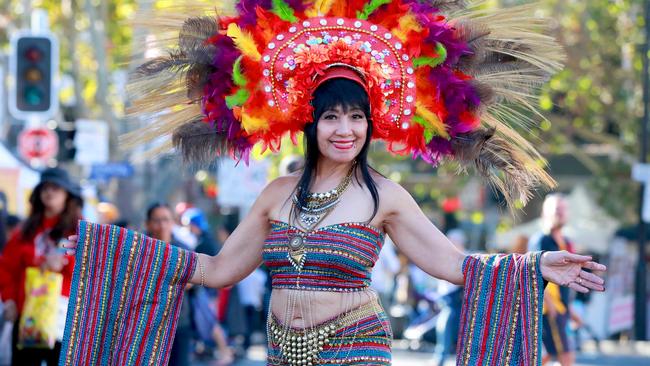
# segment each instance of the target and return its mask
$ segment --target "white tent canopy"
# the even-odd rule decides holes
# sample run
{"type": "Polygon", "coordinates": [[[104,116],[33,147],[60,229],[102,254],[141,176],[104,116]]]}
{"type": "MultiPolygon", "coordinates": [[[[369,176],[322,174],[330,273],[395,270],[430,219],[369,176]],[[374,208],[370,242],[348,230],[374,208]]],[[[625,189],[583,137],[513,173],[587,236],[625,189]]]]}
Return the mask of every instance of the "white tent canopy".
{"type": "MultiPolygon", "coordinates": [[[[563,232],[575,245],[575,249],[580,253],[590,252],[601,253],[607,252],[609,244],[615,232],[619,226],[619,222],[605,213],[589,195],[585,186],[579,185],[574,188],[567,198],[568,204],[568,222],[563,232]]],[[[497,249],[506,249],[514,243],[517,237],[523,235],[530,238],[542,232],[541,220],[539,218],[515,227],[508,231],[496,234],[493,242],[497,249]]]]}

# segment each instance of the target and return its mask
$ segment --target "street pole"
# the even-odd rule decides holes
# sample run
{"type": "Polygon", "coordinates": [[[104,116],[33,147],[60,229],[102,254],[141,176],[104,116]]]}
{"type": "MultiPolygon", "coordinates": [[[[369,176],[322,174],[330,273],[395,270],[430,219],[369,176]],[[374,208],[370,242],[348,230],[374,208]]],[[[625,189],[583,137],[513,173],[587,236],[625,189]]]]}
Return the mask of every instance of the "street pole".
{"type": "MultiPolygon", "coordinates": [[[[640,188],[639,211],[638,244],[638,258],[636,286],[635,316],[635,320],[636,327],[635,331],[637,340],[646,340],[647,336],[646,332],[647,328],[647,316],[646,312],[647,308],[646,261],[645,245],[647,233],[646,230],[646,224],[642,218],[642,214],[644,198],[644,185],[640,188]]],[[[643,118],[641,122],[640,145],[640,156],[639,163],[644,165],[647,161],[648,149],[648,128],[650,121],[650,79],[648,62],[649,62],[648,54],[650,50],[650,0],[644,1],[645,15],[645,41],[642,48],[643,68],[643,98],[644,108],[643,118]]]]}

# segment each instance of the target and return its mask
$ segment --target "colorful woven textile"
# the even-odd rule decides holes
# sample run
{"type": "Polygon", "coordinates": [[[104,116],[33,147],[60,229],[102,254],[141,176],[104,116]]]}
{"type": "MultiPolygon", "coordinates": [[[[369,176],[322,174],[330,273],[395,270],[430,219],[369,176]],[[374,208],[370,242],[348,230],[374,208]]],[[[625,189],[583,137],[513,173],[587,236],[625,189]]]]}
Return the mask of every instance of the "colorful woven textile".
{"type": "Polygon", "coordinates": [[[389,319],[377,300],[368,303],[321,324],[305,329],[299,329],[289,328],[279,323],[275,316],[271,315],[268,320],[268,327],[269,333],[267,366],[331,365],[364,366],[386,366],[391,365],[391,355],[392,331],[389,319]]]}
{"type": "Polygon", "coordinates": [[[539,265],[541,252],[522,255],[478,255],[468,256],[463,263],[465,281],[464,300],[461,317],[459,336],[457,365],[500,365],[541,365],[541,316],[543,297],[543,281],[539,265]]]}
{"type": "Polygon", "coordinates": [[[358,291],[366,289],[370,284],[372,268],[377,260],[383,244],[384,236],[378,229],[363,223],[341,223],[322,227],[307,235],[306,240],[306,257],[304,266],[300,272],[292,266],[288,258],[288,247],[289,237],[296,234],[300,230],[284,222],[272,220],[271,225],[272,229],[265,242],[263,256],[265,264],[270,270],[273,288],[297,288],[327,291],[358,291]]]}
{"type": "Polygon", "coordinates": [[[69,305],[60,361],[59,365],[167,365],[181,302],[185,286],[193,274],[196,264],[196,256],[182,249],[117,226],[101,225],[81,221],[79,225],[79,237],[69,305]]]}

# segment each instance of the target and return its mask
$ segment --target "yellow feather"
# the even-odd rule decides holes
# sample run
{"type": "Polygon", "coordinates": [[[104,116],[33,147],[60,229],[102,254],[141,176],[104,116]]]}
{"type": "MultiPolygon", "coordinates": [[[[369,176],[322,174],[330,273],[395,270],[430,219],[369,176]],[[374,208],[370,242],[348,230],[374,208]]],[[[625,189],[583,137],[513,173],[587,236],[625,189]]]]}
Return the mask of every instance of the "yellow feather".
{"type": "Polygon", "coordinates": [[[308,17],[315,17],[322,16],[328,14],[334,4],[335,0],[316,0],[313,6],[305,11],[308,17]]]}
{"type": "Polygon", "coordinates": [[[422,28],[415,17],[412,13],[409,13],[399,19],[399,26],[391,32],[403,42],[407,42],[407,36],[410,31],[414,31],[418,32],[422,31],[422,28]]]}
{"type": "Polygon", "coordinates": [[[437,135],[446,138],[450,138],[445,128],[444,124],[437,115],[428,109],[421,103],[417,101],[416,106],[416,114],[423,118],[428,122],[429,122],[431,126],[435,131],[437,135]]]}
{"type": "Polygon", "coordinates": [[[267,126],[266,120],[257,117],[253,117],[242,111],[242,126],[246,132],[250,134],[258,131],[265,130],[267,126]]]}
{"type": "Polygon", "coordinates": [[[243,31],[241,29],[236,23],[230,23],[227,29],[227,36],[231,38],[235,44],[238,49],[242,52],[242,54],[256,61],[260,61],[261,57],[254,40],[250,35],[243,31]]]}

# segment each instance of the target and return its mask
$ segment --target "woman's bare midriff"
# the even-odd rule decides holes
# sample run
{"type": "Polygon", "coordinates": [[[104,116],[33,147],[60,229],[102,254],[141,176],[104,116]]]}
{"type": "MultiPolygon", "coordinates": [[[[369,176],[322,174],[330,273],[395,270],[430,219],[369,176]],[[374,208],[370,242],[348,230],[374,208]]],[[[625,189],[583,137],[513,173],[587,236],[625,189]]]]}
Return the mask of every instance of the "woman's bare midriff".
{"type": "Polygon", "coordinates": [[[366,304],[376,299],[377,295],[375,291],[369,288],[353,292],[341,292],[287,289],[276,289],[272,289],[271,304],[271,310],[274,317],[283,325],[298,329],[308,328],[321,324],[342,314],[366,304]],[[296,304],[287,308],[290,301],[296,304]]]}

